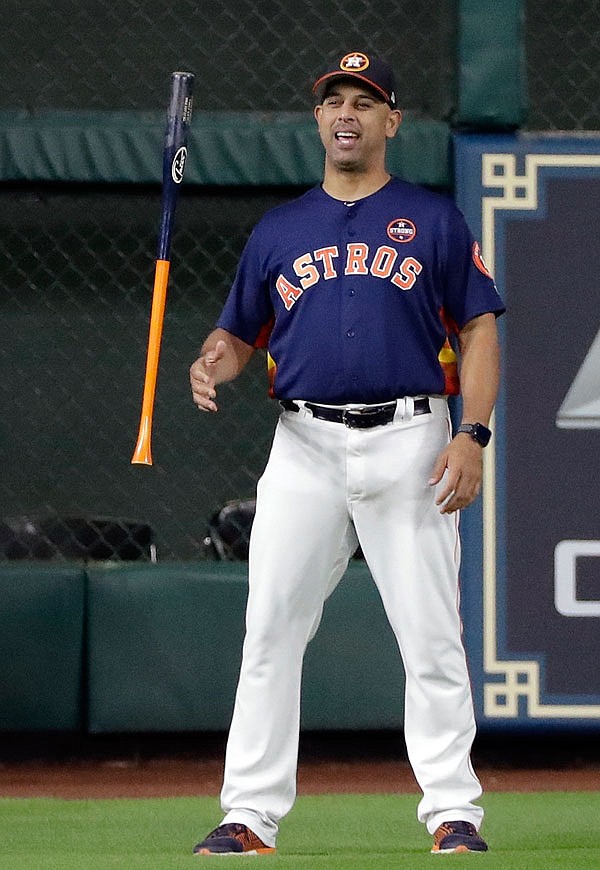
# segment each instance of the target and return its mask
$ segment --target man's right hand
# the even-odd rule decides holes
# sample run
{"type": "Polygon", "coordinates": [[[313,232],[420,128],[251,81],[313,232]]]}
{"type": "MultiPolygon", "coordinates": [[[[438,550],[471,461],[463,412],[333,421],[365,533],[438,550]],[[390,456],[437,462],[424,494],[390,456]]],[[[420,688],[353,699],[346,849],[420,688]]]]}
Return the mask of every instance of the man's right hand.
{"type": "Polygon", "coordinates": [[[192,365],[190,369],[190,379],[193,401],[200,410],[215,412],[219,409],[215,402],[216,394],[216,384],[220,382],[218,378],[218,363],[225,358],[227,351],[227,346],[224,340],[218,340],[214,348],[203,353],[192,365]]]}

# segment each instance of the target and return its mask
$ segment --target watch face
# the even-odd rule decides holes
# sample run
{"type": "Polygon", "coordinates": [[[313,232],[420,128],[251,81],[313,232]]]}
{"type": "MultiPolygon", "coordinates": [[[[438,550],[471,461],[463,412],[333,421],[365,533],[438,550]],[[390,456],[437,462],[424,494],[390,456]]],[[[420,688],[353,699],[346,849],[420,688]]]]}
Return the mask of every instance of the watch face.
{"type": "Polygon", "coordinates": [[[491,437],[491,431],[486,427],[479,423],[475,423],[472,427],[472,436],[481,446],[485,447],[488,443],[491,437]]]}
{"type": "Polygon", "coordinates": [[[488,444],[491,437],[491,430],[479,423],[475,423],[471,424],[461,424],[458,429],[457,433],[461,432],[470,435],[480,446],[484,447],[488,444]]]}

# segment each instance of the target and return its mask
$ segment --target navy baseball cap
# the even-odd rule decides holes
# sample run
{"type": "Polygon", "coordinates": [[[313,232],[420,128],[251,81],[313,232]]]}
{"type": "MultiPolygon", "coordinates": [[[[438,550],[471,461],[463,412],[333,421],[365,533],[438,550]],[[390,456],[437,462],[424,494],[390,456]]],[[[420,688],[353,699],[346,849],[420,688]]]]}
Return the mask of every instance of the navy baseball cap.
{"type": "Polygon", "coordinates": [[[395,109],[397,105],[396,91],[394,73],[388,64],[379,59],[358,51],[347,53],[340,59],[331,63],[322,74],[318,77],[313,86],[313,93],[322,95],[325,86],[335,78],[355,78],[365,83],[379,95],[390,107],[395,109]]]}

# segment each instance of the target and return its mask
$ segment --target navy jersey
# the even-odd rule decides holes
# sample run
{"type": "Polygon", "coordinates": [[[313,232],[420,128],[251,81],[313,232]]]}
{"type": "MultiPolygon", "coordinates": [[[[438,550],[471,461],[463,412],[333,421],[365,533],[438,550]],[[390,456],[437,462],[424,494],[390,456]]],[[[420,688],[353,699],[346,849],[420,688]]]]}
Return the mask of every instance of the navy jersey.
{"type": "Polygon", "coordinates": [[[332,198],[318,185],[299,198],[266,213],[256,225],[241,257],[236,277],[217,324],[250,345],[268,347],[271,396],[281,399],[296,398],[331,404],[384,402],[398,396],[455,394],[459,391],[456,361],[451,336],[473,318],[486,312],[503,313],[504,306],[463,217],[451,200],[393,177],[380,191],[350,204],[332,198]]]}

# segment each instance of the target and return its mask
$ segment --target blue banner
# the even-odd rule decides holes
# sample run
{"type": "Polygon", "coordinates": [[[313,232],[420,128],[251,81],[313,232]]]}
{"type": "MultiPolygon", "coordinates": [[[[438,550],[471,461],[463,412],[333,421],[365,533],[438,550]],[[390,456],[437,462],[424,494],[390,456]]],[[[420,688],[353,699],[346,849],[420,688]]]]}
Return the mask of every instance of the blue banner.
{"type": "Polygon", "coordinates": [[[502,343],[503,383],[493,423],[495,436],[485,454],[484,491],[480,505],[463,513],[463,593],[465,631],[479,727],[599,727],[600,714],[600,135],[521,135],[456,135],[455,142],[457,202],[482,246],[483,258],[494,276],[509,311],[499,322],[502,343]]]}

